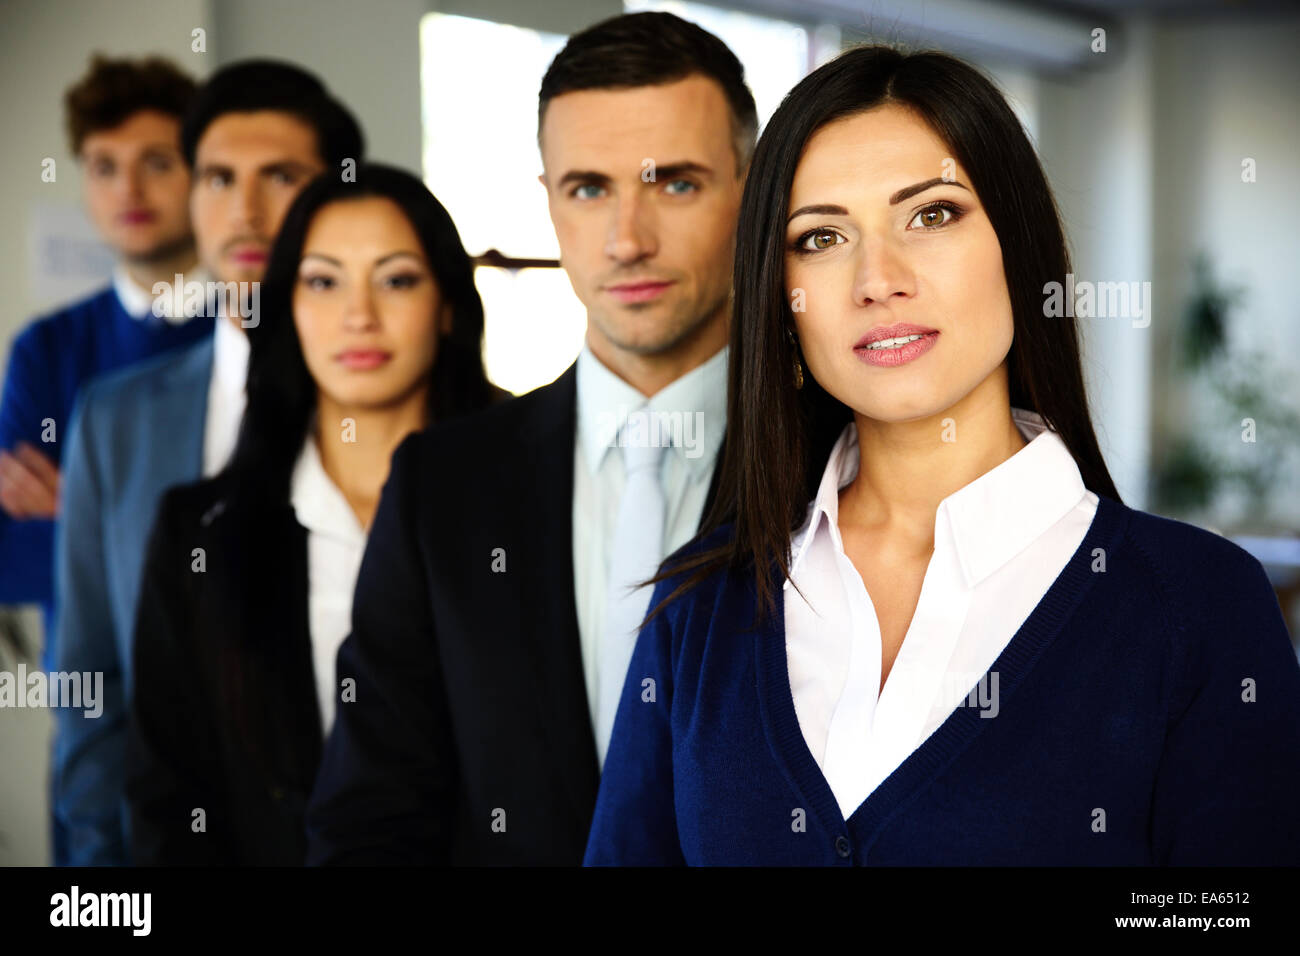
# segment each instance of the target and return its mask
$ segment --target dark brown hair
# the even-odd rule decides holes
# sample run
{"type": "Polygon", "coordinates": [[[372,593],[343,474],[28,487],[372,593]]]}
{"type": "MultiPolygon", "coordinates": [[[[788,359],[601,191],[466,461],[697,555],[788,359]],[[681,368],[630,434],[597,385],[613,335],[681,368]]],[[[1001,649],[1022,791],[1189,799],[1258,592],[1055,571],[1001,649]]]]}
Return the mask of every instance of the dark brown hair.
{"type": "Polygon", "coordinates": [[[777,611],[771,576],[788,577],[791,534],[806,517],[809,472],[823,467],[833,439],[853,417],[849,408],[808,377],[803,390],[794,389],[793,354],[789,340],[790,306],[785,287],[785,231],[791,187],[803,149],[813,133],[830,122],[890,103],[909,107],[926,120],[966,170],[1000,242],[1015,334],[1007,359],[1010,405],[1039,413],[1071,452],[1088,490],[1116,500],[1120,499],[1099,449],[1087,403],[1075,319],[1043,317],[1043,287],[1049,281],[1063,281],[1071,266],[1060,219],[1046,176],[1019,121],[991,81],[967,63],[937,50],[907,53],[885,46],[863,46],[846,52],[806,77],[786,95],[758,142],[745,187],[738,224],[733,280],[735,298],[730,342],[727,434],[721,455],[718,492],[701,528],[701,538],[731,521],[735,527],[722,543],[704,549],[688,547],[666,559],[654,581],[685,574],[684,580],[653,608],[647,619],[725,567],[753,574],[757,597],[756,616],[777,611]]]}
{"type": "Polygon", "coordinates": [[[538,138],[549,102],[563,93],[595,89],[620,89],[666,84],[698,74],[718,82],[730,107],[737,171],[744,170],[753,152],[758,123],[755,102],[745,82],[743,66],[722,40],[695,24],[668,13],[644,12],[611,17],[572,36],[550,64],[542,81],[539,95],[538,138]]]}
{"type": "Polygon", "coordinates": [[[115,128],[141,110],[156,110],[180,120],[196,92],[196,82],[167,59],[156,57],[140,59],[113,59],[97,53],[92,58],[88,73],[65,92],[64,99],[67,130],[72,154],[79,155],[86,136],[100,131],[115,128]]]}
{"type": "MultiPolygon", "coordinates": [[[[443,302],[452,306],[452,331],[440,336],[425,407],[428,425],[476,412],[509,396],[489,382],[482,363],[483,306],[473,278],[473,266],[449,213],[418,176],[388,165],[361,163],[352,182],[332,172],[315,177],[299,194],[287,212],[271,250],[261,288],[260,321],[248,330],[250,351],[246,388],[248,401],[233,454],[223,473],[230,479],[231,499],[248,516],[233,532],[243,564],[229,600],[239,613],[260,613],[257,609],[277,606],[273,592],[288,586],[276,561],[280,552],[256,547],[262,515],[272,515],[291,502],[293,472],[317,407],[318,387],[306,364],[292,311],[293,293],[307,233],[320,210],[334,203],[371,198],[388,199],[399,207],[416,233],[443,302]]],[[[231,656],[224,689],[247,752],[269,776],[286,771],[276,765],[276,743],[284,729],[267,724],[266,694],[257,689],[269,677],[260,667],[249,676],[237,656],[231,656]]],[[[236,628],[231,638],[243,639],[236,628]]]]}
{"type": "Polygon", "coordinates": [[[333,97],[318,77],[293,63],[266,59],[251,59],[226,65],[209,77],[198,91],[184,118],[181,133],[181,148],[186,164],[193,168],[199,141],[209,126],[226,114],[265,111],[275,111],[290,114],[312,128],[316,136],[316,151],[323,163],[337,173],[346,158],[359,163],[364,160],[364,135],[357,120],[347,107],[333,97]]]}

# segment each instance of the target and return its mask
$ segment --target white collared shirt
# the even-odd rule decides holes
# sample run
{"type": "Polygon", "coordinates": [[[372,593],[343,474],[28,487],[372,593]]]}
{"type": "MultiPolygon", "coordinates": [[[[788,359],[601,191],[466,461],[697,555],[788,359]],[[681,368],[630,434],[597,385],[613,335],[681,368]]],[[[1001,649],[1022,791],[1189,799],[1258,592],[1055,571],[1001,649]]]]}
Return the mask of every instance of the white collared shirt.
{"type": "Polygon", "coordinates": [[[212,369],[209,381],[203,441],[203,477],[211,477],[223,468],[233,452],[246,403],[246,384],[250,347],[247,336],[223,311],[215,320],[212,369]]]}
{"type": "Polygon", "coordinates": [[[577,360],[577,407],[572,514],[574,580],[581,653],[592,726],[596,724],[599,696],[599,647],[605,612],[612,539],[625,481],[623,455],[617,444],[618,431],[633,411],[641,410],[673,416],[659,421],[671,422],[672,437],[682,440],[664,451],[660,474],[665,503],[664,558],[696,535],[725,428],[727,347],[648,399],[608,369],[584,344],[577,360]],[[679,437],[676,422],[682,422],[679,437]]]}
{"type": "Polygon", "coordinates": [[[352,601],[367,534],[345,497],[325,472],[313,434],[314,428],[309,430],[291,479],[291,501],[297,520],[308,531],[308,618],[315,680],[322,721],[322,732],[327,736],[332,725],[338,693],[336,681],[335,659],[339,647],[350,631],[352,601]]]}
{"type": "Polygon", "coordinates": [[[1035,413],[1012,408],[1013,419],[1028,443],[1010,458],[944,499],[936,511],[933,551],[911,623],[881,691],[882,641],[874,607],[858,571],[845,554],[838,524],[838,493],[858,475],[859,455],[856,425],[849,423],[832,450],[805,524],[792,535],[791,578],[784,585],[787,664],[796,714],[806,742],[846,818],[961,705],[977,706],[992,716],[996,713],[998,685],[988,670],[1077,550],[1097,510],[1097,496],[1085,488],[1079,470],[1061,439],[1035,413]]]}
{"type": "MultiPolygon", "coordinates": [[[[153,314],[154,303],[156,298],[152,291],[139,286],[120,262],[113,269],[112,282],[115,293],[124,310],[134,319],[143,320],[153,314]]],[[[170,324],[180,325],[190,320],[183,309],[177,315],[175,307],[174,282],[167,283],[168,291],[161,296],[162,306],[162,317],[170,324]]],[[[183,277],[180,301],[184,303],[184,284],[195,282],[206,285],[209,277],[206,271],[198,266],[183,277]]]]}

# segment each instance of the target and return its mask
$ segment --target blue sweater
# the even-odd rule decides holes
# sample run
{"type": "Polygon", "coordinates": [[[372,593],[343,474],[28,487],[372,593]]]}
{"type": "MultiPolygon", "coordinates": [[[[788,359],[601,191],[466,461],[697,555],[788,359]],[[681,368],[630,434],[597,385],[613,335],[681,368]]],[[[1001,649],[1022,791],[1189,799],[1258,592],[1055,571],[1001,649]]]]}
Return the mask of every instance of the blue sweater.
{"type": "MultiPolygon", "coordinates": [[[[214,326],[212,317],[195,317],[177,326],[152,316],[136,320],[125,311],[111,285],[92,296],[32,322],[13,341],[0,400],[0,448],[12,451],[21,440],[32,444],[59,466],[76,396],[83,385],[96,375],[193,343],[211,335],[214,326]],[[42,441],[46,418],[54,421],[53,441],[42,441]]],[[[46,519],[16,520],[0,509],[0,604],[38,603],[45,611],[47,635],[52,633],[54,522],[46,519]]],[[[46,661],[51,660],[48,637],[46,661]]]]}
{"type": "MultiPolygon", "coordinates": [[[[1102,496],[1093,524],[1070,562],[989,670],[998,674],[999,710],[961,705],[846,820],[801,735],[789,687],[782,613],[749,631],[756,603],[751,577],[722,571],[665,609],[639,636],[616,719],[586,854],[586,865],[1050,865],[1299,864],[1300,860],[1300,669],[1274,594],[1259,563],[1231,542],[1189,525],[1139,512],[1102,496]]],[[[723,541],[729,526],[684,549],[684,553],[723,541]]],[[[658,585],[652,607],[683,579],[679,575],[658,585]]]]}

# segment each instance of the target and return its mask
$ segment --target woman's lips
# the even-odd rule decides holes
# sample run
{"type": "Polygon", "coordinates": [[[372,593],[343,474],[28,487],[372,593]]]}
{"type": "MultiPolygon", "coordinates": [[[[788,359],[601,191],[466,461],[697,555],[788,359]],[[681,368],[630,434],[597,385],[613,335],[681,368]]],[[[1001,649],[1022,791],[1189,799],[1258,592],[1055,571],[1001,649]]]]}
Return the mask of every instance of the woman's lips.
{"type": "Polygon", "coordinates": [[[606,291],[621,302],[632,303],[649,301],[661,295],[667,288],[673,284],[672,280],[664,281],[646,281],[620,284],[606,287],[606,291]]]}
{"type": "Polygon", "coordinates": [[[392,353],[382,350],[347,350],[336,356],[336,361],[348,368],[354,370],[370,370],[381,366],[389,361],[392,357],[392,353]]]}
{"type": "Polygon", "coordinates": [[[119,221],[128,225],[136,225],[145,224],[153,222],[156,217],[155,213],[149,210],[142,209],[140,210],[130,210],[119,215],[119,221]]]}
{"type": "Polygon", "coordinates": [[[933,347],[939,335],[937,331],[898,332],[886,337],[869,334],[871,341],[866,344],[859,343],[853,350],[855,355],[867,364],[879,367],[897,367],[908,363],[922,356],[933,347]]]}

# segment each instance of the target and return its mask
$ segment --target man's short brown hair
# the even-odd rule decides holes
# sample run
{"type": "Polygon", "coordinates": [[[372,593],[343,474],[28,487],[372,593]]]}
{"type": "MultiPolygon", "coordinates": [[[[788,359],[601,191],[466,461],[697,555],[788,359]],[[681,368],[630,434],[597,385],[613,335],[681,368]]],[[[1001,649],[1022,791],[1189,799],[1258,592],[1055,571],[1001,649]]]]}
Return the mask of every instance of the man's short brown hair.
{"type": "Polygon", "coordinates": [[[156,57],[138,59],[115,59],[96,53],[93,57],[87,74],[66,91],[64,98],[67,129],[73,154],[79,156],[85,137],[96,132],[117,127],[135,113],[145,109],[155,110],[181,119],[196,90],[196,82],[167,59],[156,57]]]}
{"type": "Polygon", "coordinates": [[[694,23],[664,12],[643,12],[614,16],[571,36],[550,64],[540,85],[538,117],[538,142],[548,106],[553,98],[568,92],[601,89],[624,89],[665,84],[700,74],[718,83],[729,105],[737,174],[746,169],[755,148],[758,123],[755,101],[745,81],[743,65],[723,41],[694,23]]]}

